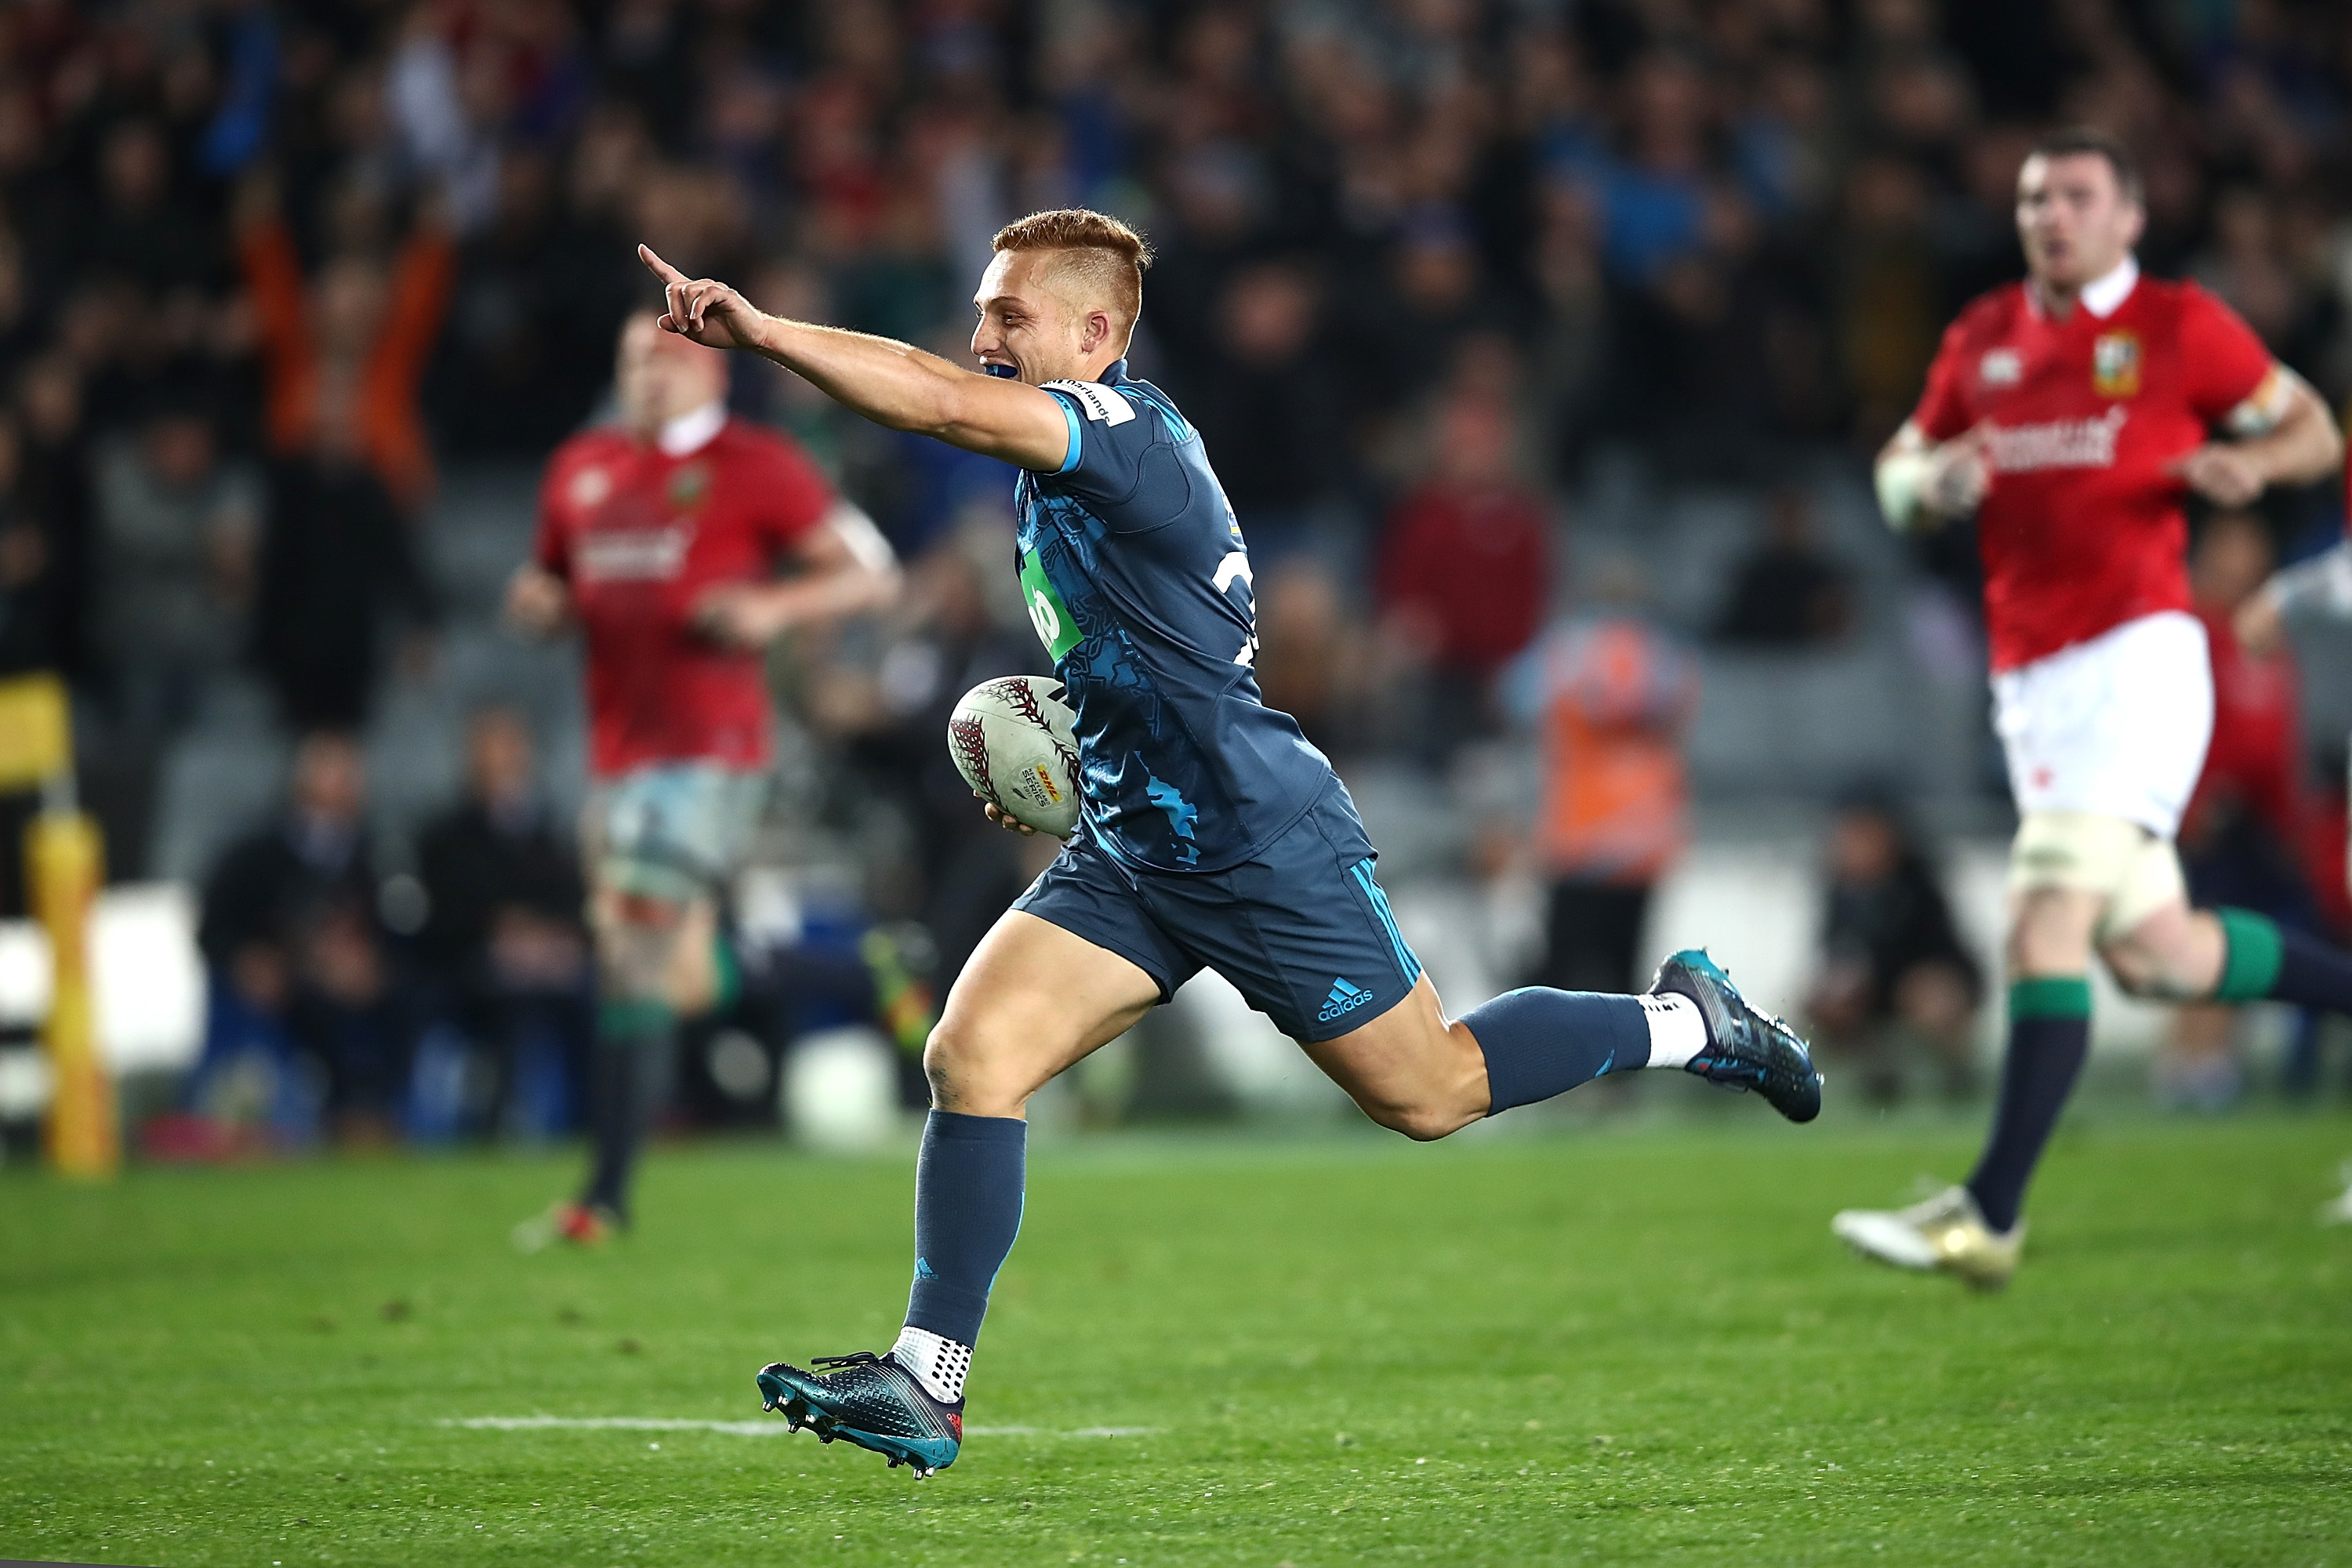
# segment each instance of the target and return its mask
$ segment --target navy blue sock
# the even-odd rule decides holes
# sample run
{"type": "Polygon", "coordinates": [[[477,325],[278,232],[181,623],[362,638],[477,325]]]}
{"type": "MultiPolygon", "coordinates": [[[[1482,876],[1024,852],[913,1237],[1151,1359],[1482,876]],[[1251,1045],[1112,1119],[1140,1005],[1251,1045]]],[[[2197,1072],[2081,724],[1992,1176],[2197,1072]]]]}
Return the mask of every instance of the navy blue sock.
{"type": "Polygon", "coordinates": [[[2024,1193],[2088,1054],[2090,996],[2087,980],[2077,977],[2042,977],[2015,981],[2010,994],[2011,1027],[1996,1119],[1979,1164],[1966,1184],[1988,1226],[1998,1233],[2011,1230],[2020,1215],[2024,1193]]]}
{"type": "Polygon", "coordinates": [[[1528,987],[1511,991],[1471,1011],[1461,1019],[1475,1038],[1486,1058],[1490,1091],[1489,1115],[1552,1098],[1606,1072],[1633,1070],[1648,1064],[1650,1030],[1639,997],[1528,987]]]}
{"type": "Polygon", "coordinates": [[[2352,1016],[2352,956],[2319,939],[2294,929],[2280,929],[2281,953],[2278,973],[2268,994],[2272,998],[2352,1016]]]}
{"type": "Polygon", "coordinates": [[[2268,998],[2352,1016],[2352,955],[2305,932],[2283,926],[2266,916],[2241,909],[2224,907],[2214,910],[2225,939],[2223,971],[2213,992],[2217,1001],[2242,1002],[2268,998]]]}
{"type": "Polygon", "coordinates": [[[979,1117],[934,1110],[929,1113],[921,1146],[917,1179],[915,1275],[905,1323],[968,1346],[975,1344],[995,1277],[1013,1247],[1022,1219],[1025,1178],[1025,1121],[1019,1119],[979,1117]]]}

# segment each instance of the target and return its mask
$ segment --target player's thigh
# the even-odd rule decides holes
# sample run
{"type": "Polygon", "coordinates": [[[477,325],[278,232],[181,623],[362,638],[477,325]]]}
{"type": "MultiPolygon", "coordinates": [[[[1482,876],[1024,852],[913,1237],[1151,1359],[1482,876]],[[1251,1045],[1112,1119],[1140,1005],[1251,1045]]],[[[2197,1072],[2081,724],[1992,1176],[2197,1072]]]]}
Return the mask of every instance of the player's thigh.
{"type": "Polygon", "coordinates": [[[1030,1096],[1059,1072],[1122,1033],[1162,999],[1161,984],[1136,962],[1023,909],[1009,910],[988,932],[953,984],[924,1057],[935,1104],[940,1110],[986,1116],[1020,1117],[1030,1096]]]}
{"type": "Polygon", "coordinates": [[[2008,954],[2012,971],[2021,975],[2059,976],[2082,973],[2087,966],[2096,932],[2151,840],[2147,830],[2124,816],[2102,812],[2030,808],[2023,811],[2011,853],[2009,873],[2010,912],[2008,954]]]}
{"type": "Polygon", "coordinates": [[[1414,1137],[1440,1137],[1486,1112],[1489,1105],[1483,1055],[1466,1029],[1448,1023],[1375,875],[1375,856],[1344,789],[1334,788],[1253,861],[1214,877],[1151,879],[1146,889],[1156,920],[1192,954],[1214,968],[1287,1035],[1376,1121],[1414,1137]]]}
{"type": "Polygon", "coordinates": [[[2173,834],[2200,774],[2211,731],[2213,698],[2205,633],[2193,616],[2168,611],[2126,623],[2094,639],[1994,677],[1997,723],[2020,813],[2097,816],[2131,823],[2159,837],[2173,834]]]}
{"type": "Polygon", "coordinates": [[[1310,1058],[1377,1123],[1424,1141],[1443,1137],[1486,1115],[1492,1102],[1483,1051],[1466,1026],[1447,1020],[1434,987],[1425,974],[1419,977],[1401,1002],[1363,1026],[1328,1039],[1299,1042],[1310,1058]]]}

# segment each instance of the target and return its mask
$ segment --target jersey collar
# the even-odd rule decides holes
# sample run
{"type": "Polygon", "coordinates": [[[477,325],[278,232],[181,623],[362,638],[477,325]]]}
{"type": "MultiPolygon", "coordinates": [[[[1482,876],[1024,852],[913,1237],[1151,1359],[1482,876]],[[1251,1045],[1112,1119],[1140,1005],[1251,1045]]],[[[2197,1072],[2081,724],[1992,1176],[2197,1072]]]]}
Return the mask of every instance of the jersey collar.
{"type": "Polygon", "coordinates": [[[701,407],[665,422],[656,438],[656,444],[665,456],[674,458],[683,458],[700,449],[715,437],[726,421],[727,410],[723,400],[714,400],[701,407]]]}
{"type": "Polygon", "coordinates": [[[2108,273],[2084,286],[2079,293],[2079,303],[2094,317],[2103,319],[2112,316],[2128,298],[2140,276],[2135,256],[2126,253],[2123,259],[2108,273]]]}
{"type": "MultiPolygon", "coordinates": [[[[2141,275],[2135,256],[2127,252],[2121,261],[2107,273],[2084,286],[2077,295],[2078,304],[2094,319],[2104,320],[2113,315],[2129,297],[2141,275]]],[[[2025,290],[2029,306],[2035,316],[2048,320],[2049,314],[2038,286],[2029,281],[2025,290]]]]}

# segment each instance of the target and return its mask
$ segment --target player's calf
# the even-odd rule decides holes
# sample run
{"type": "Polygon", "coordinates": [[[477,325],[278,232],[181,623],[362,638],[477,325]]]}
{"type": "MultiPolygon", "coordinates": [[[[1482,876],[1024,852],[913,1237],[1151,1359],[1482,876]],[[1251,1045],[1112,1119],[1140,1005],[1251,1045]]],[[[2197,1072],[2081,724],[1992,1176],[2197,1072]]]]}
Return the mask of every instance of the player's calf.
{"type": "Polygon", "coordinates": [[[2121,988],[2134,995],[2170,1001],[2214,1001],[2235,1004],[2268,999],[2352,1015],[2352,955],[2255,911],[2227,907],[2206,910],[2176,902],[2140,920],[2123,934],[2102,944],[2100,952],[2121,988]]]}
{"type": "Polygon", "coordinates": [[[1639,996],[1528,987],[1496,997],[1448,1026],[1424,978],[1406,1003],[1349,1036],[1306,1047],[1318,1062],[1380,1124],[1423,1141],[1442,1137],[1485,1116],[1556,1097],[1605,1074],[1653,1068],[1689,1072],[1729,1089],[1758,1092],[1790,1121],[1808,1121],[1819,1113],[1820,1080],[1804,1043],[1781,1022],[1751,1007],[1705,952],[1691,951],[1669,958],[1648,993],[1639,996]]]}

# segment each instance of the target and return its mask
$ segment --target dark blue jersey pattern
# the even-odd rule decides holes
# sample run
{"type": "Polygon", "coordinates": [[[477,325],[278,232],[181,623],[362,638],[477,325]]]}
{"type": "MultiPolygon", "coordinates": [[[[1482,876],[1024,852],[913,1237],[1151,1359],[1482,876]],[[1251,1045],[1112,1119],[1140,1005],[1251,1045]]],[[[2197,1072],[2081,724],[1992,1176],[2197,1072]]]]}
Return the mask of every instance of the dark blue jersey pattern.
{"type": "Polygon", "coordinates": [[[1253,666],[1256,649],[1252,573],[1241,531],[1196,433],[1158,387],[1128,378],[1121,360],[1098,383],[1051,382],[1044,388],[1062,404],[1069,432],[1068,455],[1058,472],[1024,471],[1017,481],[1018,562],[1024,597],[1074,709],[1084,797],[1082,829],[1114,857],[1137,867],[1168,872],[1214,872],[1238,865],[1298,819],[1333,782],[1330,765],[1289,717],[1264,705],[1253,666]]]}

